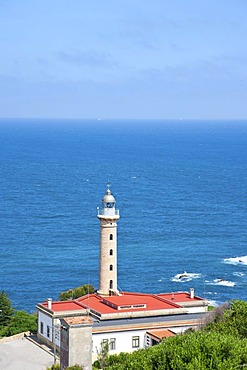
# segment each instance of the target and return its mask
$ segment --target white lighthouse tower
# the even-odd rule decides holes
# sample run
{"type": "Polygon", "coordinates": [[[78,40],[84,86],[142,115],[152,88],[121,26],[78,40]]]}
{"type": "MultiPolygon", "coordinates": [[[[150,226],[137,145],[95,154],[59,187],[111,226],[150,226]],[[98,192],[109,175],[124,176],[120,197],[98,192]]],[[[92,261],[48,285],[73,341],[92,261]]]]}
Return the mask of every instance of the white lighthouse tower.
{"type": "Polygon", "coordinates": [[[98,294],[105,296],[118,294],[117,285],[117,221],[120,217],[119,212],[115,207],[116,202],[109,188],[110,185],[108,184],[106,193],[102,200],[102,208],[98,210],[98,217],[100,221],[100,264],[99,281],[99,285],[98,294]]]}

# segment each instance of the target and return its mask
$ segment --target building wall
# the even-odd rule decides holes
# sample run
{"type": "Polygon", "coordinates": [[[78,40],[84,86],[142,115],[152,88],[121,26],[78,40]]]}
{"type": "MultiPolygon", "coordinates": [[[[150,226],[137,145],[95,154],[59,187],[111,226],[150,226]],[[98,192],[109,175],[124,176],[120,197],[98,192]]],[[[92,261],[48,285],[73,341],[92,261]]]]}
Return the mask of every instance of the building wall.
{"type": "Polygon", "coordinates": [[[197,326],[198,325],[193,326],[189,325],[191,326],[177,327],[170,328],[170,330],[176,334],[181,334],[185,332],[187,330],[193,328],[195,329],[197,326]]]}
{"type": "Polygon", "coordinates": [[[93,333],[92,338],[92,350],[93,360],[97,360],[97,351],[99,352],[101,348],[101,344],[103,340],[108,340],[109,345],[111,348],[111,343],[114,338],[115,342],[115,349],[109,348],[109,354],[117,354],[121,352],[132,352],[139,349],[146,347],[146,330],[133,330],[129,331],[125,331],[100,333],[93,333]],[[139,347],[133,347],[133,344],[137,345],[136,337],[139,337],[139,347]]]}
{"type": "Polygon", "coordinates": [[[208,306],[204,306],[203,305],[199,306],[192,307],[186,307],[186,308],[189,314],[190,313],[203,313],[208,311],[208,306]]]}
{"type": "Polygon", "coordinates": [[[92,369],[92,325],[79,325],[71,326],[62,320],[61,335],[61,343],[60,360],[61,370],[65,370],[68,366],[72,366],[78,364],[83,367],[83,369],[92,369]]]}
{"type": "Polygon", "coordinates": [[[53,346],[53,335],[54,333],[55,341],[55,345],[60,348],[60,329],[59,331],[60,320],[55,318],[53,323],[52,319],[53,318],[49,316],[40,311],[38,311],[38,337],[44,342],[50,346],[53,346]],[[43,325],[43,334],[42,331],[42,323],[43,325]],[[55,327],[58,326],[58,328],[55,327]]]}
{"type": "Polygon", "coordinates": [[[84,326],[86,327],[73,328],[69,328],[69,367],[76,364],[80,364],[84,367],[82,368],[91,369],[92,365],[92,326],[84,326]]]}
{"type": "Polygon", "coordinates": [[[48,342],[52,342],[52,318],[39,311],[38,320],[38,331],[39,335],[46,343],[48,342]],[[47,328],[49,328],[49,332],[48,332],[47,328]]]}

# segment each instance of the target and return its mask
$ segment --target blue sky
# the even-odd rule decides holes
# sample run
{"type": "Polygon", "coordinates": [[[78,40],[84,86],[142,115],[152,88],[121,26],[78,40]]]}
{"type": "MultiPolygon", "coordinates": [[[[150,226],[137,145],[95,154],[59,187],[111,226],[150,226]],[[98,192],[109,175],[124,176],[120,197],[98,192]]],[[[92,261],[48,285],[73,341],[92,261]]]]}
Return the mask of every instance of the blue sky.
{"type": "Polygon", "coordinates": [[[140,1],[136,0],[58,0],[0,0],[0,117],[75,118],[145,118],[168,119],[172,118],[229,119],[234,118],[247,119],[247,0],[169,0],[140,1]]]}

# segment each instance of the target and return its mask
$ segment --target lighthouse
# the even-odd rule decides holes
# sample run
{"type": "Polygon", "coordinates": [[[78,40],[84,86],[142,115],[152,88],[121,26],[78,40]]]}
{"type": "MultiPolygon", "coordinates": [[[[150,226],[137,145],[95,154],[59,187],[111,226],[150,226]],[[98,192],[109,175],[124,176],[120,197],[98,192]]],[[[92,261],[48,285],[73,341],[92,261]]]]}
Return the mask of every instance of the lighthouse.
{"type": "Polygon", "coordinates": [[[117,222],[120,217],[119,212],[120,211],[115,208],[116,202],[114,197],[111,193],[110,186],[108,183],[106,193],[103,197],[102,202],[102,207],[98,209],[98,216],[97,216],[100,221],[100,257],[99,280],[99,288],[97,292],[100,296],[118,295],[117,284],[117,222]]]}

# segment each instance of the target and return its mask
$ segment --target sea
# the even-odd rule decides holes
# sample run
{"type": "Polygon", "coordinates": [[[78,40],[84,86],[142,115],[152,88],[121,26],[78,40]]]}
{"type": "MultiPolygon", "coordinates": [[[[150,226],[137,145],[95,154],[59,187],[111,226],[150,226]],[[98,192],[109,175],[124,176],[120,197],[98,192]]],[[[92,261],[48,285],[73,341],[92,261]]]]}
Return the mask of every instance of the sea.
{"type": "Polygon", "coordinates": [[[165,120],[76,120],[0,119],[0,289],[6,292],[15,308],[33,312],[37,303],[42,302],[49,297],[57,299],[60,292],[85,284],[92,284],[97,290],[99,270],[99,237],[100,229],[97,210],[106,191],[108,181],[121,217],[118,223],[118,285],[120,291],[152,293],[187,291],[194,287],[196,295],[206,298],[213,305],[236,299],[247,300],[247,121],[165,120]]]}

